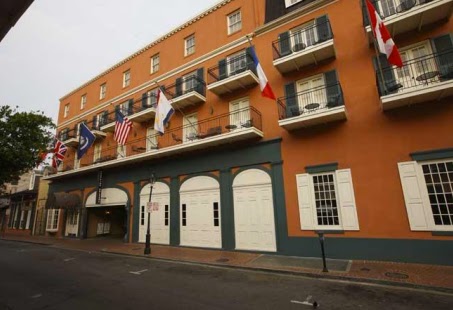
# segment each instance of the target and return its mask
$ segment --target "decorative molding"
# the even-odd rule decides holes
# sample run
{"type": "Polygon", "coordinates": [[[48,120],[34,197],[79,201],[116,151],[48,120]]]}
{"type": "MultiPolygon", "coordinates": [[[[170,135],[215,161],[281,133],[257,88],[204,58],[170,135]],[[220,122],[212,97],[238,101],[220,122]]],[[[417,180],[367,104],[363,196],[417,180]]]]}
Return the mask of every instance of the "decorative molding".
{"type": "Polygon", "coordinates": [[[333,163],[322,164],[320,165],[306,166],[305,169],[307,173],[312,174],[327,172],[331,172],[337,170],[338,168],[338,162],[331,162],[333,163]]]}
{"type": "Polygon", "coordinates": [[[439,159],[453,158],[453,148],[447,148],[445,149],[440,149],[423,151],[415,152],[409,154],[413,160],[418,161],[434,160],[439,159]]]}

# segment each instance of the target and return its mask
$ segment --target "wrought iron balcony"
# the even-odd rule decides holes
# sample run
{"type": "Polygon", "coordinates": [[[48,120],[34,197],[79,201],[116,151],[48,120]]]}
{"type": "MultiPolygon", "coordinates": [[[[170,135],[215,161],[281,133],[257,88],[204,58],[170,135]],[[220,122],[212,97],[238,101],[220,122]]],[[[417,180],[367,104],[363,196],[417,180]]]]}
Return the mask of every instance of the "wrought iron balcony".
{"type": "Polygon", "coordinates": [[[273,64],[282,74],[297,70],[308,65],[316,64],[320,61],[334,57],[336,56],[334,46],[333,35],[329,21],[325,15],[315,20],[312,26],[310,26],[280,34],[278,39],[272,43],[273,51],[273,64]]]}
{"type": "Polygon", "coordinates": [[[65,144],[66,146],[73,147],[77,146],[79,142],[77,129],[76,128],[68,130],[68,128],[60,131],[59,136],[59,140],[65,144]]]}
{"type": "Polygon", "coordinates": [[[194,75],[186,77],[178,78],[176,82],[167,86],[167,84],[164,88],[169,100],[172,102],[172,106],[176,109],[180,109],[191,105],[195,105],[206,101],[206,84],[204,80],[194,75]]]}
{"type": "Polygon", "coordinates": [[[423,102],[436,101],[453,95],[453,49],[443,53],[428,55],[403,62],[403,68],[383,66],[382,70],[382,74],[376,69],[376,80],[381,102],[382,109],[386,110],[402,106],[414,104],[423,102]]]}
{"type": "Polygon", "coordinates": [[[262,128],[262,120],[261,113],[253,107],[248,107],[243,109],[213,117],[165,131],[165,135],[155,135],[142,137],[138,139],[130,140],[127,143],[122,149],[118,149],[117,144],[112,141],[110,146],[103,148],[99,151],[93,145],[80,161],[80,168],[73,169],[74,160],[70,158],[65,159],[60,173],[50,177],[51,178],[80,171],[84,171],[92,169],[96,169],[101,166],[115,166],[131,163],[148,159],[160,158],[176,154],[181,154],[185,152],[190,152],[220,145],[234,143],[240,141],[259,139],[263,137],[262,128]]]}
{"type": "Polygon", "coordinates": [[[340,84],[334,84],[315,88],[308,91],[303,91],[291,96],[282,97],[277,100],[279,115],[279,125],[288,130],[292,130],[324,123],[346,119],[346,112],[344,104],[343,95],[340,84]]]}
{"type": "MultiPolygon", "coordinates": [[[[441,20],[448,20],[451,14],[453,7],[453,0],[370,0],[383,20],[391,35],[394,36],[414,30],[419,30],[425,26],[441,20]]],[[[365,2],[362,1],[363,24],[367,32],[370,45],[372,42],[372,31],[368,19],[365,2]]]]}
{"type": "Polygon", "coordinates": [[[221,95],[258,84],[258,80],[255,67],[252,58],[247,51],[243,53],[244,54],[220,60],[218,65],[208,69],[208,90],[209,90],[220,96],[221,95]]]}

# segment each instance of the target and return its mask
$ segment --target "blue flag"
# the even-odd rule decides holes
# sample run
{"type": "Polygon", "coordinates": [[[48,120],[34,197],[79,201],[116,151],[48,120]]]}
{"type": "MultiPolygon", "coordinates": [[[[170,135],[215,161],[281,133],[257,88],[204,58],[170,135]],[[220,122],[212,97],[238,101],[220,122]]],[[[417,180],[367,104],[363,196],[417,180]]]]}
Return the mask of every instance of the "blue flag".
{"type": "Polygon", "coordinates": [[[79,143],[77,153],[77,158],[80,159],[87,151],[93,143],[95,140],[95,136],[84,123],[81,123],[80,126],[79,143]]]}

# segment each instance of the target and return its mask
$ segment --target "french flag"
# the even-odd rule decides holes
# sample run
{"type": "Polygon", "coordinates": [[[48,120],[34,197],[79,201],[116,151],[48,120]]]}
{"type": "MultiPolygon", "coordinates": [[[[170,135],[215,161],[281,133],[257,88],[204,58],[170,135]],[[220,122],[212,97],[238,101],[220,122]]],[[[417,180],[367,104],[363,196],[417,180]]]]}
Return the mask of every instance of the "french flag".
{"type": "Polygon", "coordinates": [[[250,49],[250,54],[253,59],[256,70],[258,76],[260,87],[262,94],[263,97],[266,97],[270,99],[276,100],[276,98],[264,72],[256,55],[255,50],[253,46],[251,46],[250,49]]]}

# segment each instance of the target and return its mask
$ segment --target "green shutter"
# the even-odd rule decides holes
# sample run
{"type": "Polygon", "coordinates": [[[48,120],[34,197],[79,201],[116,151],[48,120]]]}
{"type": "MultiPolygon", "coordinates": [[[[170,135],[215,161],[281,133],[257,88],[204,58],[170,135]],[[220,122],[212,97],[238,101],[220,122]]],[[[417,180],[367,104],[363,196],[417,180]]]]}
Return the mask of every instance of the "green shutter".
{"type": "Polygon", "coordinates": [[[285,89],[286,107],[286,116],[288,117],[292,117],[300,115],[299,108],[297,101],[296,86],[294,82],[290,83],[286,84],[284,88],[285,89]]]}
{"type": "Polygon", "coordinates": [[[327,102],[327,107],[330,108],[338,106],[344,105],[342,92],[341,89],[340,85],[338,81],[336,70],[332,70],[325,73],[324,72],[324,77],[326,86],[327,102]]]}
{"type": "Polygon", "coordinates": [[[317,43],[323,42],[327,40],[332,39],[332,34],[328,17],[329,16],[325,15],[320,17],[315,20],[316,28],[317,33],[318,37],[317,43]]]}
{"type": "Polygon", "coordinates": [[[377,57],[373,57],[373,64],[375,69],[377,84],[380,97],[381,96],[397,92],[397,91],[402,85],[397,82],[395,78],[393,69],[387,60],[386,55],[380,53],[379,60],[381,65],[382,73],[385,83],[385,88],[384,86],[384,82],[382,81],[382,77],[378,66],[377,57]]]}
{"type": "Polygon", "coordinates": [[[97,119],[98,121],[96,114],[94,117],[93,115],[92,128],[93,130],[97,130],[98,128],[97,119]]]}
{"type": "Polygon", "coordinates": [[[147,108],[147,104],[148,96],[147,92],[146,92],[142,94],[142,108],[147,108]]]}
{"type": "Polygon", "coordinates": [[[218,67],[219,65],[219,80],[225,79],[227,77],[226,66],[226,59],[221,59],[219,62],[218,67]]]}
{"type": "Polygon", "coordinates": [[[247,69],[250,70],[256,74],[257,74],[256,69],[256,67],[254,63],[253,58],[251,55],[251,51],[252,47],[248,47],[246,50],[246,57],[247,65],[247,69]]]}
{"type": "Polygon", "coordinates": [[[196,78],[197,76],[196,84],[196,88],[195,88],[198,93],[204,96],[205,96],[205,91],[204,72],[204,68],[199,68],[198,70],[197,68],[196,78]]]}
{"type": "Polygon", "coordinates": [[[286,32],[279,34],[278,38],[279,40],[279,53],[280,57],[283,57],[288,55],[291,54],[290,37],[288,30],[287,32],[286,32]]]}
{"type": "Polygon", "coordinates": [[[451,33],[442,35],[432,39],[431,44],[436,55],[435,59],[438,68],[440,80],[448,80],[453,78],[453,43],[452,34],[451,33]]]}

